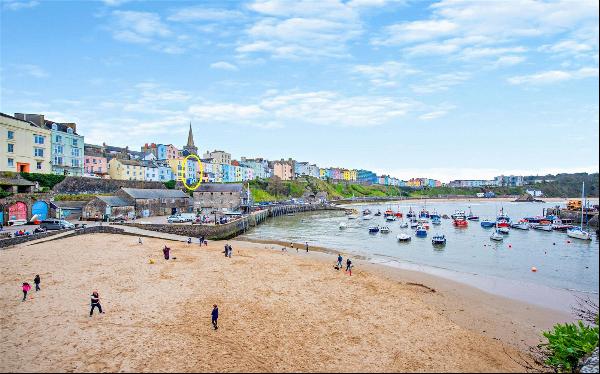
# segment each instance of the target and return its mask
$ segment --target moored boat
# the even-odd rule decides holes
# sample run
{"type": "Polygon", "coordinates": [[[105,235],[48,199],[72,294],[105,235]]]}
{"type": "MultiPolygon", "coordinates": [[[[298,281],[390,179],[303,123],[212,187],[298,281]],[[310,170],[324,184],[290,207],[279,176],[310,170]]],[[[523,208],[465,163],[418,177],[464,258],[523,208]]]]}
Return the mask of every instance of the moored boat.
{"type": "Polygon", "coordinates": [[[479,216],[474,215],[472,212],[471,207],[469,207],[469,215],[467,216],[467,220],[474,221],[479,221],[479,216]]]}
{"type": "Polygon", "coordinates": [[[400,242],[406,242],[411,240],[411,236],[405,233],[401,233],[397,235],[397,240],[400,242]]]}
{"type": "Polygon", "coordinates": [[[424,227],[420,226],[417,226],[415,234],[418,237],[423,238],[427,236],[427,231],[424,227]]]}
{"type": "MultiPolygon", "coordinates": [[[[587,231],[583,230],[584,214],[584,203],[581,206],[581,222],[579,227],[574,227],[567,230],[567,235],[572,238],[583,240],[591,240],[591,233],[587,231]]],[[[584,195],[585,188],[585,184],[583,181],[582,186],[582,203],[585,199],[585,193],[584,195]]]]}
{"type": "Polygon", "coordinates": [[[385,217],[385,220],[389,222],[392,222],[396,220],[396,217],[393,215],[389,215],[385,217]]]}
{"type": "Polygon", "coordinates": [[[402,222],[400,224],[400,228],[408,228],[409,226],[408,222],[405,222],[403,219],[402,222]]]}
{"type": "Polygon", "coordinates": [[[497,232],[499,232],[501,234],[508,235],[510,233],[510,229],[507,227],[498,227],[497,232]]]}
{"type": "Polygon", "coordinates": [[[439,234],[437,234],[432,237],[432,244],[435,245],[444,245],[446,244],[446,240],[445,235],[439,234]]]}
{"type": "Polygon", "coordinates": [[[504,237],[502,237],[504,236],[497,231],[495,229],[494,231],[490,237],[491,240],[498,241],[502,241],[504,237]]]}
{"type": "Polygon", "coordinates": [[[529,230],[530,228],[530,227],[529,223],[525,220],[520,220],[519,222],[515,222],[510,224],[510,227],[515,229],[524,230],[529,230]]]}
{"type": "Polygon", "coordinates": [[[539,223],[534,223],[530,224],[531,227],[536,230],[544,231],[548,232],[553,230],[551,222],[547,220],[540,220],[539,223]]]}
{"type": "Polygon", "coordinates": [[[344,222],[340,222],[339,225],[339,229],[345,229],[347,228],[347,224],[344,222]]]}
{"type": "Polygon", "coordinates": [[[372,226],[368,228],[370,234],[371,233],[376,233],[380,231],[380,230],[379,226],[372,226]]]}
{"type": "Polygon", "coordinates": [[[435,217],[431,219],[431,223],[434,225],[440,225],[441,223],[441,219],[439,217],[435,217]]]}
{"type": "Polygon", "coordinates": [[[463,228],[468,226],[468,222],[466,219],[462,218],[456,218],[458,219],[454,219],[453,224],[456,228],[457,227],[463,228]]]}
{"type": "Polygon", "coordinates": [[[488,219],[485,219],[480,222],[481,227],[486,228],[491,228],[495,226],[495,222],[492,221],[488,219]]]}
{"type": "Polygon", "coordinates": [[[460,219],[466,219],[466,216],[465,211],[461,210],[456,210],[451,216],[451,218],[455,220],[460,219]]]}
{"type": "Polygon", "coordinates": [[[382,215],[380,211],[376,211],[378,212],[373,215],[375,216],[381,216],[382,215]]]}
{"type": "Polygon", "coordinates": [[[556,231],[561,231],[565,232],[569,229],[575,227],[569,223],[573,221],[571,220],[566,220],[568,219],[563,220],[559,218],[557,218],[553,220],[552,225],[552,229],[556,231]]]}
{"type": "Polygon", "coordinates": [[[390,228],[386,226],[382,226],[384,227],[381,227],[379,231],[382,233],[388,233],[390,232],[390,228]]]}
{"type": "Polygon", "coordinates": [[[370,220],[374,217],[372,215],[368,214],[369,215],[365,215],[361,218],[364,220],[370,220]]]}

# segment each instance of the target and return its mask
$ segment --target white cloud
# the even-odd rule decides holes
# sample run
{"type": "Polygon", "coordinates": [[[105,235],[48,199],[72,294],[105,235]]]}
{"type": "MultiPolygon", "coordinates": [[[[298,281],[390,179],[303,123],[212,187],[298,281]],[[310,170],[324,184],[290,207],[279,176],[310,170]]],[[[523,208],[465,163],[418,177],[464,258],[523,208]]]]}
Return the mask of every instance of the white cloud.
{"type": "Polygon", "coordinates": [[[39,1],[32,0],[30,1],[8,0],[3,0],[2,3],[4,9],[6,10],[17,11],[22,9],[26,9],[35,7],[39,5],[39,1]]]}
{"type": "Polygon", "coordinates": [[[426,20],[422,21],[416,21],[397,24],[392,25],[385,28],[385,36],[373,39],[373,44],[378,45],[397,45],[434,39],[438,37],[452,35],[458,30],[458,25],[448,20],[426,20]]]}
{"type": "Polygon", "coordinates": [[[102,1],[106,6],[117,7],[133,0],[102,0],[102,1]]]}
{"type": "Polygon", "coordinates": [[[230,21],[243,18],[244,14],[238,11],[224,9],[208,8],[201,6],[194,6],[192,7],[180,8],[175,11],[167,18],[169,21],[182,22],[206,21],[210,22],[221,21],[230,21]]]}
{"type": "Polygon", "coordinates": [[[257,105],[245,105],[229,103],[209,103],[211,104],[193,105],[189,107],[188,112],[195,118],[202,120],[206,120],[226,122],[246,121],[248,120],[260,118],[264,113],[263,109],[257,105]]]}
{"type": "Polygon", "coordinates": [[[592,77],[598,77],[598,68],[586,67],[577,70],[569,71],[556,70],[546,71],[528,75],[517,76],[509,78],[508,82],[513,85],[530,84],[548,84],[577,79],[582,79],[592,77]]]}
{"type": "Polygon", "coordinates": [[[402,77],[419,73],[420,71],[411,67],[408,64],[394,61],[387,61],[380,64],[356,65],[351,68],[351,72],[359,74],[368,78],[372,84],[377,86],[392,87],[396,85],[398,79],[402,77]]]}
{"type": "Polygon", "coordinates": [[[238,70],[238,67],[235,65],[224,61],[221,61],[210,64],[212,65],[209,66],[214,69],[219,69],[223,70],[236,71],[238,70]]]}
{"type": "Polygon", "coordinates": [[[517,56],[509,55],[507,56],[502,56],[497,59],[493,65],[495,67],[504,67],[516,65],[521,63],[525,61],[527,59],[526,58],[522,56],[517,56]]]}
{"type": "Polygon", "coordinates": [[[49,74],[41,67],[37,65],[31,64],[21,64],[17,65],[14,65],[15,69],[20,73],[18,74],[30,76],[36,78],[45,78],[49,76],[49,74]]]}
{"type": "Polygon", "coordinates": [[[421,94],[427,94],[440,92],[448,90],[451,87],[462,83],[467,80],[471,76],[467,73],[461,72],[455,73],[447,73],[441,74],[428,78],[425,82],[411,85],[411,89],[416,93],[421,94]]]}

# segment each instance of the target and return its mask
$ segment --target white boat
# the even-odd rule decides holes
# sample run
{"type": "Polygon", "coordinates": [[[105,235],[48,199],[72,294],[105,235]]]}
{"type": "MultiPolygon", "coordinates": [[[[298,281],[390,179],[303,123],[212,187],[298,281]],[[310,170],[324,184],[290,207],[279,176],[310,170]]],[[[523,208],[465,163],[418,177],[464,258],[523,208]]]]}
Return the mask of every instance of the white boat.
{"type": "Polygon", "coordinates": [[[397,240],[401,242],[411,241],[411,236],[405,233],[401,233],[397,235],[397,240]]]}
{"type": "Polygon", "coordinates": [[[409,226],[408,222],[402,221],[400,224],[400,228],[408,228],[409,226]]]}
{"type": "Polygon", "coordinates": [[[510,227],[516,229],[525,230],[529,230],[530,228],[529,223],[524,221],[518,221],[520,222],[515,222],[511,223],[510,227]]]}
{"type": "Polygon", "coordinates": [[[365,215],[361,218],[364,220],[370,220],[374,217],[370,214],[366,214],[368,215],[365,215]]]}
{"type": "Polygon", "coordinates": [[[389,216],[386,216],[385,220],[389,222],[391,222],[396,221],[396,217],[392,215],[387,215],[389,216]]]}
{"type": "Polygon", "coordinates": [[[508,227],[500,227],[496,230],[501,234],[505,234],[505,235],[510,233],[510,231],[508,227]]]}
{"type": "Polygon", "coordinates": [[[349,220],[356,219],[360,216],[357,214],[351,214],[352,215],[348,215],[347,219],[348,217],[349,220]]]}
{"type": "Polygon", "coordinates": [[[28,221],[23,219],[16,219],[12,220],[9,220],[8,223],[9,226],[19,226],[27,224],[28,221]]]}
{"type": "Polygon", "coordinates": [[[537,223],[539,224],[532,224],[532,228],[536,230],[544,231],[548,232],[553,231],[552,226],[551,224],[541,224],[537,223]]]}
{"type": "Polygon", "coordinates": [[[494,231],[490,237],[491,240],[498,241],[502,241],[504,237],[502,237],[504,236],[497,231],[494,231]]]}
{"type": "Polygon", "coordinates": [[[344,222],[340,222],[339,225],[339,229],[345,229],[347,228],[347,224],[344,222]]]}
{"type": "Polygon", "coordinates": [[[585,187],[585,183],[583,181],[582,186],[582,199],[581,216],[580,227],[574,227],[570,229],[567,230],[567,235],[572,238],[583,240],[591,240],[591,234],[587,231],[583,230],[583,208],[585,204],[584,202],[585,198],[584,191],[585,187]]]}
{"type": "Polygon", "coordinates": [[[389,233],[390,231],[389,227],[385,226],[384,226],[380,228],[380,232],[383,233],[389,233]]]}
{"type": "Polygon", "coordinates": [[[451,216],[451,218],[455,220],[458,219],[466,219],[466,215],[464,210],[456,210],[451,216]]]}

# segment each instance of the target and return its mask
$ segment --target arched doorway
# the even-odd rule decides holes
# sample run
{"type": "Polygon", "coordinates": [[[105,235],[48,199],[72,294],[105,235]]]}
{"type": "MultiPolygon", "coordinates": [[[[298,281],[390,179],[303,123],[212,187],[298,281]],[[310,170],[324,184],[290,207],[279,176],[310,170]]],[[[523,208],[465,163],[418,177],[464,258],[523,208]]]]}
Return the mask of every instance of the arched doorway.
{"type": "Polygon", "coordinates": [[[8,219],[11,220],[27,220],[27,205],[24,203],[19,201],[9,206],[8,211],[8,219]]]}
{"type": "Polygon", "coordinates": [[[41,221],[45,220],[48,216],[48,205],[46,202],[42,201],[36,201],[32,206],[32,217],[36,215],[37,215],[37,221],[41,221]]]}

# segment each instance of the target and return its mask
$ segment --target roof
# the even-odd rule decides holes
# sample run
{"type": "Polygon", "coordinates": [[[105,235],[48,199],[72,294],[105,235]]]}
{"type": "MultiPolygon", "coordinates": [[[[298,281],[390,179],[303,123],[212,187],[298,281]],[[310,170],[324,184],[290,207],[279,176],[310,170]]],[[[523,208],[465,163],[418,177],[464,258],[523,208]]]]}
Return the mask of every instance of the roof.
{"type": "Polygon", "coordinates": [[[235,184],[227,183],[229,184],[215,183],[202,183],[196,190],[195,192],[241,192],[243,188],[242,184],[235,184]]]}
{"type": "MultiPolygon", "coordinates": [[[[45,120],[44,123],[45,128],[49,130],[52,130],[53,125],[57,125],[57,131],[67,133],[67,129],[69,128],[73,129],[66,123],[60,123],[48,120],[45,120]]],[[[73,135],[79,135],[74,129],[73,131],[73,135]]]]}
{"type": "Polygon", "coordinates": [[[89,202],[84,200],[78,201],[73,201],[65,200],[67,201],[60,200],[62,201],[50,201],[50,204],[52,208],[57,209],[57,208],[64,209],[80,209],[89,202]]]}
{"type": "Polygon", "coordinates": [[[126,165],[137,166],[143,166],[141,162],[137,160],[115,159],[122,164],[126,165]]]}
{"type": "Polygon", "coordinates": [[[120,197],[116,196],[97,196],[98,199],[104,202],[109,206],[114,207],[132,206],[134,205],[130,202],[120,197]]]}
{"type": "Polygon", "coordinates": [[[167,198],[190,198],[190,196],[181,190],[157,189],[144,189],[126,188],[122,188],[123,192],[135,199],[144,199],[167,198]]]}
{"type": "Polygon", "coordinates": [[[32,122],[24,120],[7,114],[0,112],[0,116],[10,118],[10,119],[22,122],[27,123],[32,126],[37,127],[41,127],[32,122]]]}

